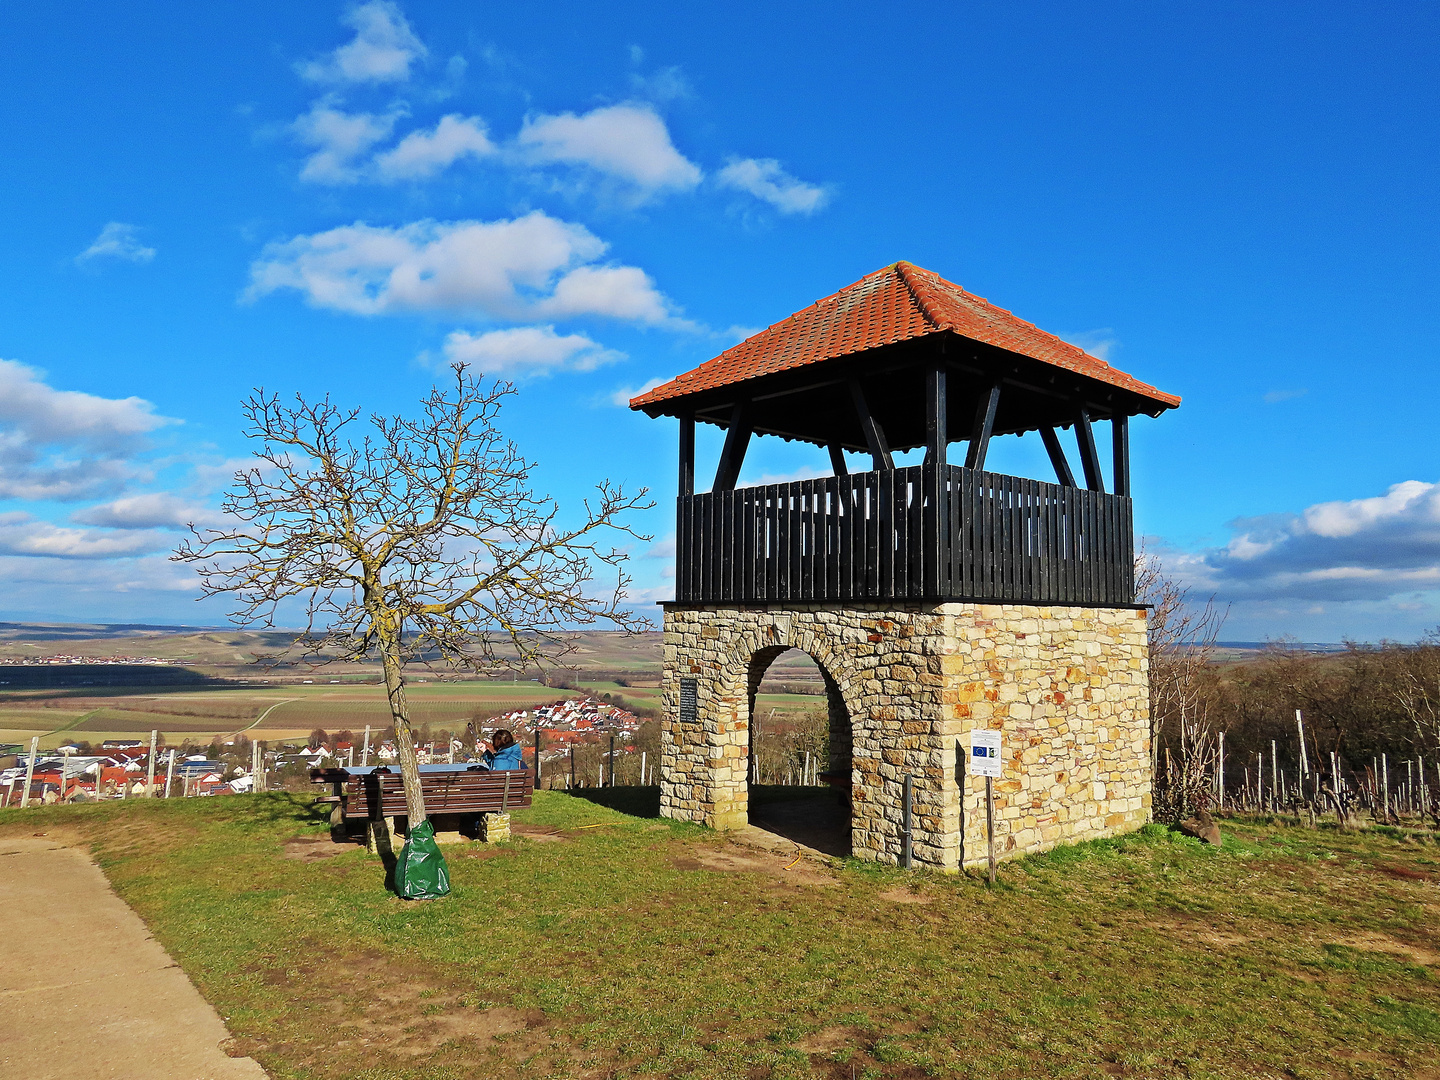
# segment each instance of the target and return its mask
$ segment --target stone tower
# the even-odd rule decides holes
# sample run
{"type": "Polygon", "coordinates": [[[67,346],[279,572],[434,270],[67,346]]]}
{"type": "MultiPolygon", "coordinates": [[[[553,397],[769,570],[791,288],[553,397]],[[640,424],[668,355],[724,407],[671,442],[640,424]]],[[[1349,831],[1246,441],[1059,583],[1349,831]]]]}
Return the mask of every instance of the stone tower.
{"type": "Polygon", "coordinates": [[[997,848],[1006,856],[1133,829],[1149,819],[1151,790],[1145,610],[1135,602],[1127,420],[1178,406],[1179,401],[926,270],[901,262],[878,271],[777,323],[702,365],[632,400],[631,408],[680,420],[675,599],[664,606],[664,702],[660,813],[725,829],[747,823],[754,695],[770,661],[790,647],[808,652],[825,676],[831,734],[827,775],[849,794],[853,854],[892,864],[902,858],[905,780],[912,785],[911,841],[915,862],[951,871],[986,858],[982,782],[966,776],[964,757],[973,726],[1002,732],[1005,775],[997,784],[997,848]],[[835,475],[787,484],[736,488],[751,435],[769,435],[826,446],[835,475]],[[1055,484],[985,471],[991,439],[1037,431],[1056,474],[1055,484]],[[695,492],[695,422],[725,428],[726,438],[710,492],[695,492]],[[1092,426],[1107,421],[1112,437],[1111,491],[1107,493],[1092,426]],[[1077,483],[1059,438],[1062,429],[1073,431],[1084,485],[1077,483]],[[869,471],[849,472],[845,451],[869,455],[869,471]],[[923,464],[896,465],[894,453],[924,449],[923,464]],[[948,463],[952,435],[965,442],[964,465],[948,463]]]}

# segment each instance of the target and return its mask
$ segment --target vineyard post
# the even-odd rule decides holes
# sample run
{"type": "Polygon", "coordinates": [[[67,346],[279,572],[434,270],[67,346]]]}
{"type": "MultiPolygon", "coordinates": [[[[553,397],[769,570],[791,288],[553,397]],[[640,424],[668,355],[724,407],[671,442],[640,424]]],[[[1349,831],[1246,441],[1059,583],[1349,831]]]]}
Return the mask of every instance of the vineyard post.
{"type": "Polygon", "coordinates": [[[1218,809],[1223,813],[1225,806],[1224,761],[1224,747],[1225,731],[1217,732],[1218,748],[1216,780],[1218,809]]]}
{"type": "Polygon", "coordinates": [[[30,801],[30,795],[36,757],[38,752],[39,736],[34,736],[31,741],[30,753],[28,757],[25,778],[25,785],[22,793],[21,808],[27,808],[30,801]]]}
{"type": "Polygon", "coordinates": [[[155,757],[157,750],[158,730],[152,730],[150,740],[150,747],[147,762],[147,779],[145,797],[149,799],[154,797],[154,791],[155,757]]]}
{"type": "Polygon", "coordinates": [[[1382,753],[1381,758],[1382,780],[1382,784],[1384,792],[1384,820],[1388,824],[1390,817],[1390,791],[1388,781],[1388,760],[1387,755],[1382,753]]]}

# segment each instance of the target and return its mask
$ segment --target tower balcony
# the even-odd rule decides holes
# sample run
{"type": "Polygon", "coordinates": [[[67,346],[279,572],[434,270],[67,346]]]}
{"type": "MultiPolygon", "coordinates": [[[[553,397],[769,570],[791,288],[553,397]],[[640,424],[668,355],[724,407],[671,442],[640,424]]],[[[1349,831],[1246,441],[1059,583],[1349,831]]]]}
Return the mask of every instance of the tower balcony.
{"type": "Polygon", "coordinates": [[[1130,497],[945,464],[927,464],[682,496],[678,499],[676,601],[688,603],[893,600],[970,601],[1111,607],[1132,605],[1135,599],[1132,509],[1130,497]]]}

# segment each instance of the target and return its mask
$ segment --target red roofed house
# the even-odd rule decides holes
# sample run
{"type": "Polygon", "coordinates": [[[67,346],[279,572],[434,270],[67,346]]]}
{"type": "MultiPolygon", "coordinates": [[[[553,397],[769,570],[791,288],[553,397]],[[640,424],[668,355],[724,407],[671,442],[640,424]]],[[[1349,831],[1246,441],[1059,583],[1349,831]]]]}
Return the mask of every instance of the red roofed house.
{"type": "Polygon", "coordinates": [[[747,822],[751,716],[755,691],[768,665],[789,647],[808,651],[825,674],[831,723],[829,778],[850,792],[852,853],[884,862],[920,862],[948,870],[986,861],[984,781],[968,773],[972,730],[1000,732],[1003,773],[995,784],[996,842],[1002,856],[1132,829],[1150,818],[1149,720],[1145,611],[1135,603],[1128,420],[1178,407],[1180,401],[926,270],[901,261],[863,278],[631,401],[631,408],[679,420],[676,598],[666,605],[662,814],[725,828],[747,822]],[[825,446],[834,475],[793,483],[737,488],[748,443],[759,434],[825,446]],[[1037,434],[1056,476],[1049,482],[986,471],[993,439],[1037,434]],[[727,432],[710,491],[696,492],[695,423],[714,424],[727,432]],[[1109,485],[1096,441],[1096,424],[1110,428],[1109,485]],[[897,464],[896,452],[924,451],[922,463],[897,464]],[[1075,468],[1060,435],[1072,432],[1075,468]],[[864,454],[856,472],[846,453],[864,454]]]}

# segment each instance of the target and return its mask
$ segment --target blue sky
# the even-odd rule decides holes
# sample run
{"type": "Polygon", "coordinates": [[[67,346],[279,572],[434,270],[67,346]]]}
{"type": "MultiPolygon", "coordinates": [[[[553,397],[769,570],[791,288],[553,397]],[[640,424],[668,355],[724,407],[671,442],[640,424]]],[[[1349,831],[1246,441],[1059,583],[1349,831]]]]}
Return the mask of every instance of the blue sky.
{"type": "MultiPolygon", "coordinates": [[[[1134,424],[1137,528],[1175,571],[1232,606],[1225,638],[1411,638],[1440,623],[1440,481],[1437,452],[1437,11],[1432,5],[713,5],[250,4],[7,5],[0,11],[4,216],[0,298],[0,570],[8,584],[3,616],[217,623],[221,609],[196,602],[192,572],[165,561],[181,522],[212,515],[228,474],[245,454],[238,403],[253,388],[318,395],[385,412],[412,406],[451,356],[518,381],[506,425],[563,505],[604,477],[653,488],[661,506],[641,523],[657,540],[634,551],[639,600],[666,597],[675,428],[616,406],[626,392],[693,366],[757,329],[898,258],[918,263],[1186,399],[1181,410],[1134,424]]],[[[742,481],[825,471],[822,453],[758,439],[742,481]]],[[[1037,446],[1000,440],[991,467],[1047,477],[1037,446]]],[[[719,441],[701,437],[702,474],[719,441]]]]}

